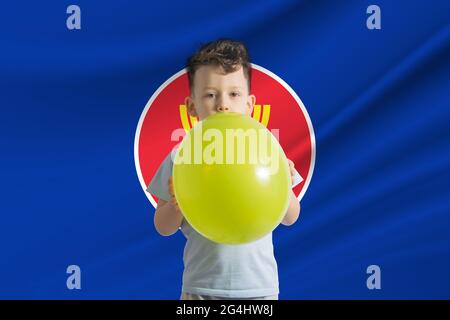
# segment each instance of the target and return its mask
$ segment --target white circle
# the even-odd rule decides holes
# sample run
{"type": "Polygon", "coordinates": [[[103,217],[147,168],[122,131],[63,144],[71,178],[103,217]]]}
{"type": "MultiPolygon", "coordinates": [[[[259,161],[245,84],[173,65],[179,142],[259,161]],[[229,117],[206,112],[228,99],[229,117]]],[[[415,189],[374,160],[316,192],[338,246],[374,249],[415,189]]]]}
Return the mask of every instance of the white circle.
{"type": "MultiPolygon", "coordinates": [[[[301,100],[292,88],[282,79],[270,71],[262,67],[252,63],[251,66],[255,69],[262,72],[276,80],[279,83],[293,96],[295,100],[300,107],[306,120],[311,138],[311,153],[310,166],[307,177],[306,177],[304,186],[297,198],[300,201],[308,188],[313,174],[315,164],[316,152],[315,136],[311,120],[305,107],[301,100]]],[[[156,208],[157,203],[153,198],[150,193],[146,192],[147,187],[143,178],[140,166],[138,152],[139,148],[139,138],[143,122],[150,107],[159,94],[173,81],[188,71],[183,69],[173,75],[167,80],[156,90],[147,103],[139,119],[134,140],[134,156],[136,171],[142,188],[145,194],[153,206],[156,208]]]]}

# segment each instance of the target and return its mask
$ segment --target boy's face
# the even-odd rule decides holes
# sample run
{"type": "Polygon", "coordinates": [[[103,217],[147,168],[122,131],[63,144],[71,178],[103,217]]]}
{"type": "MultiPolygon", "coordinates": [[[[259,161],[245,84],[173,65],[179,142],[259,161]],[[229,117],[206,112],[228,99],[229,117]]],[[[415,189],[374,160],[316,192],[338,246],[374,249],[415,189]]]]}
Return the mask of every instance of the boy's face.
{"type": "Polygon", "coordinates": [[[185,103],[191,116],[199,116],[199,120],[202,120],[210,115],[220,112],[233,112],[250,115],[253,109],[256,99],[254,95],[249,95],[247,80],[244,75],[242,65],[237,71],[225,74],[221,67],[213,66],[202,66],[195,72],[194,79],[194,84],[190,96],[185,99],[185,103]]]}

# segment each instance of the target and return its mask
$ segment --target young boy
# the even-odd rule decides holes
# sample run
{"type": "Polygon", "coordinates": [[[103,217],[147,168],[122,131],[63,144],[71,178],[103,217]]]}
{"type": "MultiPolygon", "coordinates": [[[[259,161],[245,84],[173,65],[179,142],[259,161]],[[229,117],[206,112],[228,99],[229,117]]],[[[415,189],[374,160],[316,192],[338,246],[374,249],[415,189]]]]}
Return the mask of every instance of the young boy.
{"type": "MultiPolygon", "coordinates": [[[[172,187],[173,151],[162,163],[147,190],[158,198],[158,204],[155,212],[154,221],[156,229],[161,235],[168,236],[174,234],[180,227],[187,240],[184,252],[184,268],[181,300],[222,299],[278,299],[278,272],[273,250],[272,233],[254,242],[240,245],[226,245],[213,242],[203,237],[189,225],[178,208],[172,187]]],[[[185,99],[189,114],[202,120],[210,115],[220,112],[236,112],[251,115],[256,98],[250,94],[251,66],[247,50],[241,42],[228,40],[218,40],[205,45],[189,58],[187,66],[190,90],[190,96],[185,99]]],[[[300,210],[299,202],[291,189],[289,207],[282,221],[283,225],[291,225],[297,220],[300,210]]],[[[301,182],[301,178],[295,170],[293,162],[289,161],[293,186],[301,182]]]]}

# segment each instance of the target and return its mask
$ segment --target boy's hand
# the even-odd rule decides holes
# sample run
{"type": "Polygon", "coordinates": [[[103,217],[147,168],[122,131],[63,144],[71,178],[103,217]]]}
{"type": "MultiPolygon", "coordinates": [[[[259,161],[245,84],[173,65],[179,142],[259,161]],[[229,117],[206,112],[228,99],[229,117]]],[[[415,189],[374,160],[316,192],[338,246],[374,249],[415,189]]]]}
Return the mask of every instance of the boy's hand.
{"type": "Polygon", "coordinates": [[[287,159],[289,165],[291,176],[291,185],[295,184],[294,183],[294,177],[296,172],[295,170],[295,166],[293,162],[289,159],[287,159]]]}
{"type": "MultiPolygon", "coordinates": [[[[288,210],[287,210],[285,215],[281,223],[284,225],[289,226],[295,223],[299,216],[300,210],[300,204],[292,188],[290,192],[291,193],[290,197],[288,210]]],[[[295,165],[292,161],[288,159],[289,169],[290,167],[291,181],[292,186],[294,183],[294,178],[297,173],[295,169],[295,165]]]]}
{"type": "Polygon", "coordinates": [[[170,201],[173,206],[181,213],[182,213],[178,205],[178,203],[175,196],[173,188],[173,181],[171,176],[168,181],[169,190],[170,198],[171,196],[171,201],[170,201]]]}

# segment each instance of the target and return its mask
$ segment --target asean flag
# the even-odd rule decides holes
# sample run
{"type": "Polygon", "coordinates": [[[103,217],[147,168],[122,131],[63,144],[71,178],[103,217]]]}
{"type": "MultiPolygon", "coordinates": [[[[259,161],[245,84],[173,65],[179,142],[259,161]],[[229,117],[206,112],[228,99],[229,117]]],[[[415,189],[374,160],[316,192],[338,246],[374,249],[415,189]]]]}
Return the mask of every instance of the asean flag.
{"type": "MultiPolygon", "coordinates": [[[[315,138],[312,122],[304,105],[299,97],[291,87],[279,77],[263,67],[252,64],[252,82],[251,94],[256,95],[256,102],[251,116],[264,125],[276,136],[287,157],[293,161],[303,181],[294,188],[294,192],[300,201],[307,190],[313,174],[315,161],[315,138]]],[[[146,105],[140,117],[135,134],[134,151],[135,164],[137,173],[142,189],[155,208],[157,203],[157,198],[145,191],[160,165],[165,158],[181,141],[184,135],[188,131],[197,123],[198,119],[189,115],[183,101],[189,94],[188,76],[185,68],[175,74],[162,84],[153,94],[146,105]]]]}

